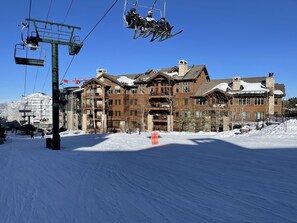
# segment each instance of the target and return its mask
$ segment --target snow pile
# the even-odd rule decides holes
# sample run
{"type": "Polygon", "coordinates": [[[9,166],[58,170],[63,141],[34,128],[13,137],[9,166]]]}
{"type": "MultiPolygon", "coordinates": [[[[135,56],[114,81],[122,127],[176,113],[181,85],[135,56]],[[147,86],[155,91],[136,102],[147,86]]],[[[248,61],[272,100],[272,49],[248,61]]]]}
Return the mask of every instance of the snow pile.
{"type": "Polygon", "coordinates": [[[258,130],[253,130],[248,134],[255,135],[272,135],[277,137],[281,137],[284,135],[289,135],[296,136],[297,134],[297,120],[295,119],[291,119],[293,120],[288,120],[280,124],[274,124],[266,126],[260,131],[258,130]]]}

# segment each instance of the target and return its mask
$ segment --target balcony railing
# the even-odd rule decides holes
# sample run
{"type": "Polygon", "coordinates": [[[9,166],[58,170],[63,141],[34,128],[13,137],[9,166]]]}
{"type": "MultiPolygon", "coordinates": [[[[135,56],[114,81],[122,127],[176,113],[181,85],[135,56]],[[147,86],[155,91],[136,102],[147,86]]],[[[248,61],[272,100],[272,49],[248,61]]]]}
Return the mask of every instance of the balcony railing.
{"type": "Polygon", "coordinates": [[[151,94],[149,95],[154,96],[172,96],[173,95],[171,91],[171,93],[168,91],[161,92],[157,91],[154,91],[149,93],[151,94]]]}
{"type": "Polygon", "coordinates": [[[150,107],[155,108],[170,108],[170,106],[171,105],[167,104],[154,103],[150,105],[152,106],[150,107]]]}
{"type": "Polygon", "coordinates": [[[97,115],[93,116],[93,114],[91,114],[87,115],[88,120],[89,119],[93,119],[93,118],[97,119],[101,119],[101,115],[97,115]]]}
{"type": "Polygon", "coordinates": [[[93,105],[89,103],[87,104],[86,105],[85,103],[84,108],[93,108],[94,106],[94,109],[102,109],[103,107],[103,105],[93,105]]]}
{"type": "Polygon", "coordinates": [[[154,115],[153,118],[153,120],[167,120],[167,116],[165,115],[154,115]]]}
{"type": "Polygon", "coordinates": [[[86,97],[103,97],[103,95],[99,93],[86,93],[86,97]]]}

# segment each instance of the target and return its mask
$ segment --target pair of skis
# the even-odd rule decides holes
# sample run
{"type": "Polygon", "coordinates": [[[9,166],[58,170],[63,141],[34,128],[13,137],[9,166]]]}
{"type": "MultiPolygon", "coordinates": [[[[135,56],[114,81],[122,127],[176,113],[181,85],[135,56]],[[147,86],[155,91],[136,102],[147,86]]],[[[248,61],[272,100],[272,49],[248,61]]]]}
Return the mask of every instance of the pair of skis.
{"type": "Polygon", "coordinates": [[[146,38],[153,34],[153,36],[150,41],[151,42],[156,41],[154,40],[160,39],[157,41],[161,42],[173,37],[183,32],[183,30],[180,30],[179,32],[172,34],[169,32],[173,29],[173,25],[170,29],[171,30],[164,31],[160,31],[156,32],[151,29],[141,30],[141,28],[135,27],[134,32],[133,39],[138,39],[139,37],[146,38]],[[140,30],[140,34],[139,32],[140,30]]]}
{"type": "Polygon", "coordinates": [[[173,37],[183,32],[183,30],[181,30],[173,34],[171,34],[171,31],[173,27],[171,27],[171,29],[167,31],[157,32],[159,33],[154,33],[154,34],[150,41],[152,42],[158,39],[159,42],[161,42],[173,37]]]}

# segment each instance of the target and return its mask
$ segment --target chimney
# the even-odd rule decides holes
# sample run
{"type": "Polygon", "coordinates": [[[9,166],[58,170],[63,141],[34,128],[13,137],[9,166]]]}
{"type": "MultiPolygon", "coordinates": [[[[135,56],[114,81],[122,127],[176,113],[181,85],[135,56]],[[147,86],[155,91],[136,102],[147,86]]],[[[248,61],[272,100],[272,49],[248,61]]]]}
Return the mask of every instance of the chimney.
{"type": "Polygon", "coordinates": [[[188,64],[186,60],[179,60],[179,71],[178,76],[184,76],[188,71],[188,67],[187,63],[188,64]]]}
{"type": "Polygon", "coordinates": [[[275,85],[274,74],[269,72],[268,77],[266,77],[266,88],[269,89],[268,102],[268,112],[269,116],[273,116],[274,114],[274,89],[275,91],[274,86],[275,85]]]}
{"type": "Polygon", "coordinates": [[[274,87],[275,83],[274,78],[274,73],[270,73],[269,73],[267,78],[266,76],[266,88],[269,89],[271,94],[274,94],[274,87]]]}
{"type": "Polygon", "coordinates": [[[96,72],[96,76],[97,78],[101,75],[108,72],[106,71],[108,70],[104,69],[100,68],[102,69],[97,69],[96,72]]]}
{"type": "Polygon", "coordinates": [[[240,90],[241,82],[241,78],[239,76],[235,76],[234,78],[233,76],[233,91],[239,91],[240,90]]]}

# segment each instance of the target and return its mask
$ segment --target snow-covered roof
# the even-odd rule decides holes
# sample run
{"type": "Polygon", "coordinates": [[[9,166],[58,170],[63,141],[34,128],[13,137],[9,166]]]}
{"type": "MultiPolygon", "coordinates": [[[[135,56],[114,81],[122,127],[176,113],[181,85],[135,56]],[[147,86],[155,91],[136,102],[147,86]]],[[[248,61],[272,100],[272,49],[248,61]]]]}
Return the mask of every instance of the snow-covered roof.
{"type": "Polygon", "coordinates": [[[25,98],[29,99],[34,98],[47,98],[51,99],[52,98],[44,93],[38,93],[40,92],[36,93],[33,93],[25,97],[25,98]]]}
{"type": "Polygon", "coordinates": [[[262,84],[258,82],[256,83],[249,83],[242,80],[241,79],[241,84],[242,88],[240,92],[235,92],[238,93],[260,93],[269,92],[269,90],[265,88],[266,87],[262,84]]]}
{"type": "Polygon", "coordinates": [[[85,90],[82,88],[81,88],[74,90],[73,93],[83,92],[85,90]]]}
{"type": "Polygon", "coordinates": [[[276,95],[284,95],[284,93],[280,90],[275,90],[274,93],[276,95]]]}
{"type": "Polygon", "coordinates": [[[133,86],[134,85],[134,81],[136,81],[125,76],[122,76],[116,79],[121,83],[129,85],[129,86],[133,86]]]}
{"type": "Polygon", "coordinates": [[[171,76],[171,77],[179,75],[178,74],[178,72],[174,72],[168,73],[170,72],[164,72],[165,74],[171,76]]]}
{"type": "Polygon", "coordinates": [[[222,82],[224,83],[220,83],[214,87],[210,90],[204,93],[207,94],[212,91],[216,89],[226,92],[230,93],[232,92],[229,92],[233,90],[229,87],[228,83],[222,82]]]}
{"type": "MultiPolygon", "coordinates": [[[[234,91],[231,86],[232,82],[224,81],[220,82],[220,80],[218,81],[205,82],[203,86],[199,89],[200,93],[196,93],[197,97],[199,94],[203,96],[215,90],[219,90],[223,92],[225,92],[229,94],[247,94],[245,93],[252,94],[256,94],[269,92],[269,88],[268,90],[261,82],[254,82],[252,83],[241,80],[240,83],[240,88],[238,91],[234,91]]],[[[281,91],[276,91],[277,93],[281,93],[281,91]]]]}

